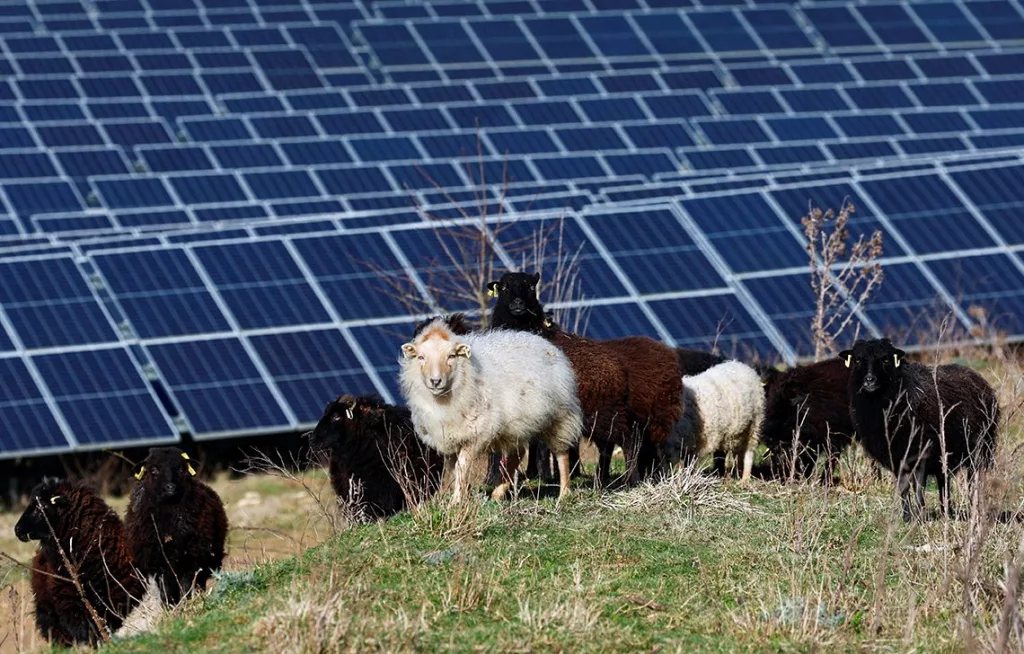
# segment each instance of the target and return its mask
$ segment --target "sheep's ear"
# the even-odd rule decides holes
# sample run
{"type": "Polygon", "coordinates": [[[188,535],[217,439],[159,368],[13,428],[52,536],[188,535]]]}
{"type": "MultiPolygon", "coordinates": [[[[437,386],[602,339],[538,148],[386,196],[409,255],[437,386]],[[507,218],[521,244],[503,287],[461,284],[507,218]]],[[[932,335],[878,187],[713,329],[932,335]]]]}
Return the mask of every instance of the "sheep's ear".
{"type": "Polygon", "coordinates": [[[455,352],[456,356],[464,357],[470,360],[471,356],[471,349],[469,344],[465,343],[458,343],[455,347],[455,352]]]}
{"type": "Polygon", "coordinates": [[[498,297],[499,293],[500,283],[501,282],[494,281],[487,283],[486,288],[488,297],[498,297]]]}
{"type": "Polygon", "coordinates": [[[49,501],[50,504],[56,506],[67,506],[67,500],[63,496],[59,495],[52,495],[49,501]]]}
{"type": "Polygon", "coordinates": [[[417,355],[417,351],[416,347],[414,343],[407,343],[402,345],[402,352],[406,359],[414,359],[417,355]]]}
{"type": "Polygon", "coordinates": [[[893,355],[894,362],[894,366],[898,368],[901,364],[903,359],[906,355],[905,351],[900,350],[896,350],[893,355]]]}
{"type": "MultiPolygon", "coordinates": [[[[187,463],[187,470],[190,476],[196,476],[197,473],[190,463],[187,463]]],[[[182,452],[182,458],[187,462],[189,461],[189,457],[186,453],[182,452]]]]}
{"type": "Polygon", "coordinates": [[[851,367],[852,357],[852,350],[844,350],[839,353],[839,358],[843,360],[847,368],[851,367]]]}
{"type": "Polygon", "coordinates": [[[535,272],[533,276],[532,277],[532,282],[535,287],[538,284],[540,280],[540,276],[541,276],[539,272],[535,272]]]}
{"type": "Polygon", "coordinates": [[[145,466],[142,464],[137,464],[133,473],[134,478],[141,481],[143,477],[145,470],[145,466]]]}

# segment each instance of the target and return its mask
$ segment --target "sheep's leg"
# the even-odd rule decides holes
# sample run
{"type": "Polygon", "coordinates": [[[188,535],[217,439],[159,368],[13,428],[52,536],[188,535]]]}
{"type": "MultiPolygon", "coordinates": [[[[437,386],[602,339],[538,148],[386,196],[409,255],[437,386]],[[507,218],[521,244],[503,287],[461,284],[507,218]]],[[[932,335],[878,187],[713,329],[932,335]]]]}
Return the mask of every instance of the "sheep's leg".
{"type": "Polygon", "coordinates": [[[713,468],[715,473],[720,476],[724,477],[727,475],[726,466],[726,454],[724,451],[716,450],[713,454],[713,468]]]}
{"type": "Polygon", "coordinates": [[[754,458],[754,449],[747,449],[743,456],[743,464],[741,476],[741,481],[747,481],[750,479],[754,458]]]}
{"type": "Polygon", "coordinates": [[[488,456],[488,471],[485,479],[484,484],[488,486],[496,486],[501,482],[502,466],[502,453],[498,451],[491,451],[488,456]]]}
{"type": "Polygon", "coordinates": [[[945,518],[949,520],[951,507],[948,504],[948,498],[947,487],[948,479],[944,473],[941,470],[936,473],[936,478],[938,490],[939,504],[940,510],[945,518]]]}
{"type": "Polygon", "coordinates": [[[454,479],[453,502],[457,503],[462,501],[464,493],[468,494],[469,470],[474,457],[469,448],[464,448],[459,451],[455,465],[454,474],[454,479]]]}
{"type": "Polygon", "coordinates": [[[501,482],[492,492],[492,500],[499,501],[503,500],[510,487],[517,482],[519,464],[523,454],[522,449],[517,449],[506,454],[505,459],[505,466],[501,482]]]}
{"type": "Polygon", "coordinates": [[[444,455],[441,483],[440,489],[445,493],[452,490],[452,481],[456,466],[458,455],[457,454],[448,454],[444,455]]]}
{"type": "Polygon", "coordinates": [[[570,493],[570,465],[568,452],[563,452],[556,455],[556,459],[558,464],[560,486],[559,501],[570,493]]]}
{"type": "Polygon", "coordinates": [[[603,488],[607,488],[610,483],[610,472],[612,456],[614,451],[614,444],[610,443],[604,443],[599,445],[598,477],[603,488]]]}

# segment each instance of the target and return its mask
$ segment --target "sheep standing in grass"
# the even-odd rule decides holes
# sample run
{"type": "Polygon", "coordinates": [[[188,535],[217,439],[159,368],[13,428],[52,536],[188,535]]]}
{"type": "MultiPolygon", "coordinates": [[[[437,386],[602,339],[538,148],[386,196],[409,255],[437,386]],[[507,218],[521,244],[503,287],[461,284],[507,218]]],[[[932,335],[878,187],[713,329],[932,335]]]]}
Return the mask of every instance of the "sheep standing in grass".
{"type": "Polygon", "coordinates": [[[204,589],[213,571],[220,569],[225,553],[228,521],[222,501],[214,490],[196,478],[196,472],[187,454],[176,447],[151,448],[146,459],[136,466],[135,476],[138,482],[132,492],[125,520],[127,537],[138,568],[146,577],[155,577],[166,605],[175,605],[195,588],[204,589]]]}
{"type": "Polygon", "coordinates": [[[807,479],[819,459],[825,457],[823,482],[833,484],[838,459],[852,441],[853,427],[850,416],[848,391],[849,371],[841,360],[831,359],[781,372],[774,371],[767,374],[765,382],[766,404],[762,440],[768,451],[767,464],[773,477],[780,479],[789,477],[792,472],[796,478],[807,479]]]}
{"type": "Polygon", "coordinates": [[[415,436],[410,412],[407,408],[390,405],[375,395],[356,397],[344,395],[329,403],[317,426],[308,435],[311,446],[329,452],[329,472],[332,485],[339,499],[354,501],[367,517],[375,519],[385,518],[406,509],[408,493],[414,494],[414,502],[428,499],[439,487],[443,462],[440,454],[425,446],[415,436]],[[361,492],[353,491],[357,484],[361,492]]]}
{"type": "Polygon", "coordinates": [[[679,357],[672,348],[646,337],[631,337],[609,340],[595,340],[567,333],[546,319],[543,307],[537,297],[538,274],[506,273],[499,280],[488,285],[488,289],[497,299],[491,323],[497,327],[527,331],[544,336],[560,348],[572,362],[580,388],[581,403],[587,417],[584,421],[584,434],[593,440],[600,453],[598,474],[604,485],[609,484],[612,453],[616,445],[622,446],[627,466],[625,483],[633,485],[658,467],[658,446],[666,442],[681,412],[682,382],[679,357]]]}
{"type": "MultiPolygon", "coordinates": [[[[753,368],[737,361],[728,361],[711,367],[701,374],[683,377],[683,414],[666,446],[666,457],[671,461],[719,452],[733,452],[738,462],[742,461],[741,479],[745,480],[750,477],[755,450],[759,441],[764,414],[765,398],[760,376],[753,368]]],[[[720,464],[724,468],[724,457],[720,464]]]]}
{"type": "Polygon", "coordinates": [[[522,453],[533,438],[541,438],[558,458],[560,477],[560,498],[569,492],[569,472],[568,450],[579,437],[582,421],[575,377],[568,361],[560,351],[542,338],[531,334],[502,330],[456,336],[441,318],[428,325],[413,341],[403,345],[400,375],[401,390],[410,410],[417,435],[429,446],[445,455],[445,472],[454,471],[454,497],[458,502],[466,491],[469,467],[476,456],[491,449],[498,449],[506,454],[505,474],[501,484],[494,489],[493,497],[500,500],[514,481],[522,453]]]}
{"type": "Polygon", "coordinates": [[[852,349],[839,352],[840,360],[850,368],[848,391],[852,422],[858,438],[868,455],[895,474],[905,521],[923,518],[925,482],[928,476],[936,477],[940,493],[940,504],[945,511],[947,474],[966,468],[970,481],[976,472],[990,467],[993,461],[1000,410],[994,389],[977,373],[961,365],[928,366],[904,360],[907,353],[894,347],[888,338],[856,342],[852,349]]]}
{"type": "Polygon", "coordinates": [[[31,584],[35,600],[36,625],[46,639],[59,645],[98,644],[105,636],[89,609],[90,605],[109,633],[115,632],[145,594],[145,585],[136,574],[122,523],[115,512],[91,489],[79,483],[48,477],[33,490],[29,506],[14,527],[20,541],[38,540],[40,544],[34,560],[31,584]],[[76,588],[73,578],[77,579],[82,589],[76,588]],[[65,557],[73,570],[69,570],[65,557]]]}

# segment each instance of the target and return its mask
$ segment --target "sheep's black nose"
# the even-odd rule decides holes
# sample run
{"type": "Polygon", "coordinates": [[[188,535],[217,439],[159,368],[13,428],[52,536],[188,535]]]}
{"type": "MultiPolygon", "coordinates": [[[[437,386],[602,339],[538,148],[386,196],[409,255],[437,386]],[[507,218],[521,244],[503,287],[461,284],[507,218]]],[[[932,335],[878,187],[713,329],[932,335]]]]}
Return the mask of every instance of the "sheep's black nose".
{"type": "Polygon", "coordinates": [[[525,302],[520,298],[516,298],[511,301],[509,306],[510,310],[514,313],[521,313],[525,311],[525,302]]]}
{"type": "Polygon", "coordinates": [[[442,378],[438,377],[432,377],[431,379],[430,377],[430,382],[433,388],[437,388],[441,386],[442,380],[442,378]]]}
{"type": "Polygon", "coordinates": [[[166,483],[163,488],[165,494],[170,495],[174,495],[177,490],[176,484],[172,483],[166,483]]]}
{"type": "Polygon", "coordinates": [[[865,384],[873,384],[877,381],[877,377],[871,373],[867,373],[863,380],[865,384]]]}
{"type": "Polygon", "coordinates": [[[19,541],[23,542],[27,542],[30,540],[27,533],[20,524],[15,526],[15,534],[19,541]]]}

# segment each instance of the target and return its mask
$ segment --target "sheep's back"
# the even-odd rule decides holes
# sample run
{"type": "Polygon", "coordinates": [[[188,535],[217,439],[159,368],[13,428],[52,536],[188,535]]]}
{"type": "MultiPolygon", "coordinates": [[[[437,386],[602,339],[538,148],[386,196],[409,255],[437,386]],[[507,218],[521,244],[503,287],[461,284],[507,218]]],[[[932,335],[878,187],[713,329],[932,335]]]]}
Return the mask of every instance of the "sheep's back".
{"type": "Polygon", "coordinates": [[[763,416],[765,399],[759,376],[755,370],[737,361],[729,361],[710,368],[702,374],[683,378],[683,384],[698,404],[703,428],[702,451],[731,450],[740,445],[740,437],[747,435],[751,429],[757,426],[763,416]]]}
{"type": "Polygon", "coordinates": [[[769,447],[777,443],[789,443],[797,423],[797,411],[806,412],[800,430],[801,441],[813,446],[826,445],[831,439],[833,447],[841,443],[845,446],[851,438],[854,430],[850,415],[848,386],[850,373],[841,360],[833,359],[795,368],[780,374],[768,387],[765,412],[764,438],[769,447]]]}
{"type": "Polygon", "coordinates": [[[627,430],[628,398],[628,372],[614,349],[606,347],[606,343],[559,332],[552,340],[565,354],[571,364],[576,376],[581,409],[584,414],[584,434],[600,441],[610,441],[621,444],[627,430]]]}
{"type": "Polygon", "coordinates": [[[679,360],[675,350],[661,343],[645,337],[629,337],[621,339],[604,341],[619,357],[626,367],[629,375],[629,408],[632,420],[640,426],[646,426],[646,440],[656,444],[666,443],[681,414],[681,401],[683,382],[679,367],[679,360]]]}

